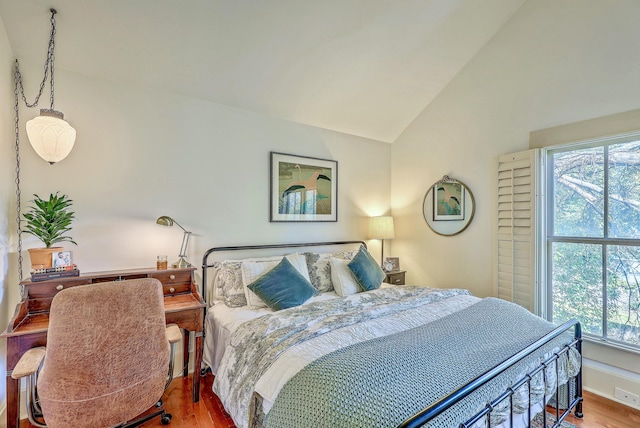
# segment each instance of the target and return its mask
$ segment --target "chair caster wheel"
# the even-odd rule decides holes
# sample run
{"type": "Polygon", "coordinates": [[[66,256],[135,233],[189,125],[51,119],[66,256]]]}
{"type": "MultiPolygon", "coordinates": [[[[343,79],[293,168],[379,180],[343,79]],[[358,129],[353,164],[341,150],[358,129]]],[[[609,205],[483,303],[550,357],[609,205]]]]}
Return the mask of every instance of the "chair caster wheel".
{"type": "Polygon", "coordinates": [[[172,417],[172,415],[170,414],[165,414],[161,417],[161,421],[162,425],[166,425],[170,424],[172,417]]]}

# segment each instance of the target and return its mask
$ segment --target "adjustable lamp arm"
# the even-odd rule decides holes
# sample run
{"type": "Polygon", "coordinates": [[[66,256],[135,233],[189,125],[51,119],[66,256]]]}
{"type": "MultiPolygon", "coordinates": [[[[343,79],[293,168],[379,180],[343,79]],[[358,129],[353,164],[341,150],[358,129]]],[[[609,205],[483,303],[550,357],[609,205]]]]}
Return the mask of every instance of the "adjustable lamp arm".
{"type": "Polygon", "coordinates": [[[173,220],[173,223],[177,225],[186,233],[192,233],[190,232],[189,232],[177,222],[178,221],[173,220]]]}
{"type": "Polygon", "coordinates": [[[191,233],[190,231],[187,231],[183,229],[184,231],[183,239],[182,244],[180,250],[179,257],[186,257],[187,247],[188,249],[188,244],[191,233]]]}

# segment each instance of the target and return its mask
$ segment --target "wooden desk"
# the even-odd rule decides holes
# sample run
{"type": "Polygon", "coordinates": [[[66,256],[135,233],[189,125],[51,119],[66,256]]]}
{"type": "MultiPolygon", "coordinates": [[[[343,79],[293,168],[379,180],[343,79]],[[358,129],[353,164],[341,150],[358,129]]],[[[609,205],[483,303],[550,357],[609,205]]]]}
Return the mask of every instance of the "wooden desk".
{"type": "Polygon", "coordinates": [[[29,349],[40,346],[46,346],[51,301],[57,292],[67,287],[105,282],[150,277],[159,279],[163,285],[165,313],[167,324],[176,324],[184,330],[183,351],[184,365],[183,376],[188,377],[190,331],[195,333],[195,363],[192,388],[192,402],[199,402],[200,376],[200,368],[202,360],[202,342],[205,304],[200,296],[193,278],[195,268],[158,270],[150,268],[89,273],[74,277],[35,282],[27,280],[20,283],[22,290],[22,301],[17,305],[14,315],[7,328],[0,336],[7,339],[7,353],[6,358],[7,428],[18,428],[20,415],[20,382],[11,378],[11,374],[21,356],[29,349]]]}

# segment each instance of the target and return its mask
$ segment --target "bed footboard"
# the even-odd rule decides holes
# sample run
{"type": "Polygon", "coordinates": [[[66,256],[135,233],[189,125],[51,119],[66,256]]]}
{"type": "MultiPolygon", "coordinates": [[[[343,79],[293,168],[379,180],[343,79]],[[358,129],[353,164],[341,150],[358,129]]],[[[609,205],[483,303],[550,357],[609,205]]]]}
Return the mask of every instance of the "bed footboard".
{"type": "MultiPolygon", "coordinates": [[[[577,374],[568,380],[566,387],[556,382],[556,402],[555,422],[552,427],[559,427],[561,423],[574,408],[576,417],[582,418],[582,334],[580,322],[573,320],[565,323],[519,352],[445,397],[406,420],[397,427],[401,428],[420,427],[427,423],[514,365],[567,331],[574,329],[574,339],[520,379],[516,381],[469,420],[460,422],[459,428],[466,428],[471,427],[483,418],[489,419],[492,412],[497,405],[505,400],[509,400],[509,411],[508,426],[513,426],[514,415],[512,398],[516,390],[524,385],[529,388],[533,376],[544,370],[573,348],[577,350],[580,355],[580,367],[577,374]],[[566,399],[561,403],[560,395],[565,395],[566,399]],[[561,412],[560,407],[565,407],[561,412]]],[[[527,420],[530,421],[534,415],[531,414],[531,398],[529,394],[529,402],[527,420]]],[[[543,407],[543,426],[547,426],[547,414],[543,407]]],[[[542,401],[547,404],[546,390],[542,401]]],[[[559,367],[556,363],[556,375],[559,367]]]]}

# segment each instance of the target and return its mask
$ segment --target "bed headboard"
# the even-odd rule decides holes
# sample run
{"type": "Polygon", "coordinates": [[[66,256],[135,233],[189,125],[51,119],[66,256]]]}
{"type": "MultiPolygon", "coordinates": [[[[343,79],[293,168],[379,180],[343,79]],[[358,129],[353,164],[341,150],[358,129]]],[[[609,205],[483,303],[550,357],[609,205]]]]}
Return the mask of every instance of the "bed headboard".
{"type": "Polygon", "coordinates": [[[209,249],[204,253],[202,261],[202,297],[206,300],[208,283],[207,275],[210,268],[214,267],[215,260],[215,256],[221,253],[235,252],[266,251],[272,250],[272,251],[281,253],[287,249],[296,248],[330,247],[335,246],[361,245],[367,248],[365,241],[352,240],[354,241],[337,241],[327,242],[305,243],[266,244],[264,245],[252,245],[234,246],[214,247],[209,249]]]}

